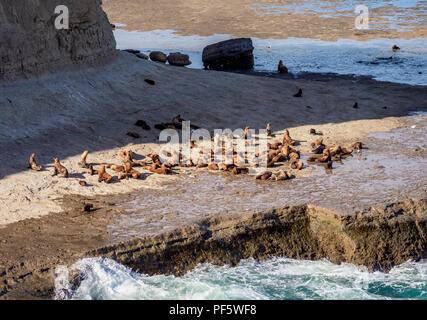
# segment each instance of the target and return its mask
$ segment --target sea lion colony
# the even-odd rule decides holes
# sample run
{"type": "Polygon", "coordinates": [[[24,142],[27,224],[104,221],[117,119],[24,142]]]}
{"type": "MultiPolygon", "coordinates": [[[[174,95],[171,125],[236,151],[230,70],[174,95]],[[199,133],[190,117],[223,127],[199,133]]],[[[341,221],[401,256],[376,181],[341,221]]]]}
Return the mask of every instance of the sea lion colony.
{"type": "MultiPolygon", "coordinates": [[[[214,155],[219,153],[225,156],[226,152],[225,140],[213,148],[205,149],[198,146],[199,142],[190,141],[190,149],[198,148],[199,159],[195,160],[190,156],[181,155],[177,150],[167,150],[168,162],[162,162],[160,156],[154,153],[146,155],[144,161],[135,161],[133,151],[123,148],[118,152],[123,164],[100,164],[98,169],[87,162],[89,151],[84,151],[77,166],[86,170],[89,175],[98,175],[98,182],[109,183],[119,180],[140,179],[144,174],[135,168],[139,167],[143,170],[156,174],[164,175],[173,174],[176,167],[187,168],[193,167],[199,169],[206,168],[210,171],[223,171],[234,175],[249,174],[250,166],[245,163],[245,159],[232,148],[232,162],[215,162],[214,155]],[[107,169],[117,174],[108,174],[107,169]]],[[[251,162],[255,168],[259,167],[259,160],[267,164],[267,168],[275,168],[280,170],[262,170],[255,176],[256,180],[282,181],[295,178],[282,167],[286,166],[295,170],[300,170],[304,168],[304,164],[301,160],[301,152],[295,148],[298,142],[291,138],[288,128],[284,130],[282,141],[272,141],[271,124],[268,123],[267,128],[269,140],[267,144],[267,152],[262,154],[257,153],[253,156],[257,161],[251,162]]],[[[323,137],[319,137],[311,145],[311,153],[306,162],[324,166],[328,169],[332,169],[332,163],[351,156],[354,151],[359,152],[362,148],[362,142],[356,142],[347,147],[336,145],[325,145],[323,137]]],[[[61,164],[59,159],[54,157],[54,175],[60,175],[64,178],[68,178],[68,170],[61,164]]],[[[36,171],[42,171],[43,167],[37,164],[34,152],[29,158],[29,168],[36,171]]],[[[171,124],[176,128],[181,126],[183,119],[178,115],[171,124]]],[[[246,139],[250,127],[247,126],[242,136],[246,139]]],[[[80,179],[79,184],[87,187],[86,181],[80,179]]],[[[311,128],[310,134],[322,135],[311,128]]],[[[138,124],[145,123],[141,120],[138,124]]]]}

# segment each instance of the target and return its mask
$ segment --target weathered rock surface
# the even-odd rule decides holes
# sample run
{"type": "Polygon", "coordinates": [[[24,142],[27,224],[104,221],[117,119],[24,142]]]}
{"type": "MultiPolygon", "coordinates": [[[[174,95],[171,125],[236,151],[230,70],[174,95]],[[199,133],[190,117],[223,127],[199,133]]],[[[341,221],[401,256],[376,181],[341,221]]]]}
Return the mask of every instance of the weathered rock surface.
{"type": "Polygon", "coordinates": [[[182,54],[178,52],[174,53],[170,53],[167,59],[170,65],[179,66],[184,66],[191,65],[192,62],[190,60],[188,55],[186,54],[182,54]]]}
{"type": "Polygon", "coordinates": [[[205,68],[215,70],[239,70],[252,69],[254,65],[254,59],[253,52],[254,48],[251,38],[241,38],[239,39],[233,39],[210,45],[204,48],[202,57],[205,68]]]}
{"type": "Polygon", "coordinates": [[[151,60],[157,62],[166,63],[167,61],[167,55],[160,51],[152,51],[149,56],[151,60]]]}
{"type": "Polygon", "coordinates": [[[139,272],[147,274],[168,274],[183,275],[200,263],[208,262],[219,265],[227,264],[236,265],[240,260],[252,257],[261,260],[276,256],[314,260],[326,258],[335,263],[347,262],[368,267],[370,271],[379,270],[386,271],[410,259],[421,259],[427,252],[427,200],[410,200],[391,204],[382,209],[372,209],[356,215],[338,215],[329,210],[312,205],[290,206],[261,212],[212,217],[177,229],[173,231],[145,237],[132,237],[127,241],[111,243],[105,229],[113,220],[117,206],[103,199],[95,200],[98,214],[77,216],[82,199],[70,197],[64,200],[70,208],[63,213],[28,222],[24,221],[8,226],[0,235],[2,246],[0,253],[0,298],[20,298],[24,297],[51,298],[54,292],[54,270],[57,265],[70,265],[80,258],[93,256],[110,258],[139,272]],[[22,246],[32,254],[24,258],[18,249],[22,246]]]}
{"type": "Polygon", "coordinates": [[[62,71],[82,65],[91,66],[99,63],[106,58],[114,55],[116,45],[111,26],[101,7],[101,0],[64,0],[59,3],[55,0],[45,0],[41,1],[31,0],[1,0],[0,7],[0,80],[11,80],[41,73],[62,71]],[[69,8],[70,20],[70,30],[57,30],[54,25],[56,17],[55,8],[59,5],[64,5],[69,8]]]}

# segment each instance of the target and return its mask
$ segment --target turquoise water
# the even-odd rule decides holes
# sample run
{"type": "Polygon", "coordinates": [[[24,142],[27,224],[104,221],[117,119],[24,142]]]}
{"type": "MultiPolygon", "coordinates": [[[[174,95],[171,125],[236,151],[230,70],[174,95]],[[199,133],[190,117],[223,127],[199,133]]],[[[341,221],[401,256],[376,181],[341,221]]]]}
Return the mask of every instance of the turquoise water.
{"type": "Polygon", "coordinates": [[[238,266],[234,267],[205,264],[199,266],[182,277],[166,276],[148,276],[139,274],[111,260],[98,258],[82,259],[74,266],[83,273],[85,278],[78,289],[73,292],[69,290],[69,284],[65,280],[67,273],[66,269],[58,268],[56,290],[58,299],[136,299],[143,300],[166,299],[223,299],[227,300],[242,299],[267,299],[271,300],[306,299],[418,299],[427,300],[427,259],[420,262],[408,262],[395,268],[388,274],[378,272],[372,273],[361,270],[350,264],[335,265],[325,260],[319,261],[302,261],[283,258],[275,258],[262,262],[258,262],[252,259],[242,261],[238,266]]]}

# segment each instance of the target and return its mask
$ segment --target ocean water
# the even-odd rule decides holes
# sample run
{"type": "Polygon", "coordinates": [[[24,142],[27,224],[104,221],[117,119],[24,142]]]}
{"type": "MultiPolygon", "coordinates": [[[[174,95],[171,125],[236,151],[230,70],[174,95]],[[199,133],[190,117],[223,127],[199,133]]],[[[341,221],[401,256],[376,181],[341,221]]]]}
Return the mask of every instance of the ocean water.
{"type": "Polygon", "coordinates": [[[371,273],[362,270],[350,264],[335,265],[325,260],[317,261],[302,261],[283,258],[274,258],[260,263],[252,259],[243,261],[235,267],[206,264],[200,265],[182,277],[168,276],[150,276],[139,274],[111,260],[100,258],[89,258],[78,261],[74,266],[85,276],[78,290],[71,291],[67,279],[67,268],[57,268],[56,299],[99,300],[114,300],[118,299],[135,300],[178,299],[192,300],[197,299],[223,299],[227,300],[244,299],[294,300],[305,299],[326,299],[330,300],[341,299],[349,300],[358,299],[418,299],[427,300],[427,260],[416,262],[407,262],[393,269],[387,274],[379,272],[371,273]]]}
{"type": "MultiPolygon", "coordinates": [[[[266,39],[252,38],[254,44],[255,70],[272,72],[277,70],[278,61],[282,60],[291,73],[298,74],[304,72],[310,72],[348,74],[371,76],[377,80],[410,84],[415,85],[427,85],[427,38],[405,39],[375,39],[363,41],[348,39],[341,39],[337,41],[328,41],[313,39],[298,38],[276,39],[266,39]],[[401,50],[394,54],[391,49],[394,44],[398,44],[401,50]]],[[[219,34],[207,37],[197,36],[182,36],[171,30],[159,30],[143,32],[139,31],[127,31],[118,29],[114,32],[119,49],[134,48],[148,54],[152,51],[160,50],[168,54],[178,51],[189,55],[192,62],[189,68],[203,69],[202,56],[203,48],[210,44],[233,38],[233,35],[223,35],[219,34]]]]}

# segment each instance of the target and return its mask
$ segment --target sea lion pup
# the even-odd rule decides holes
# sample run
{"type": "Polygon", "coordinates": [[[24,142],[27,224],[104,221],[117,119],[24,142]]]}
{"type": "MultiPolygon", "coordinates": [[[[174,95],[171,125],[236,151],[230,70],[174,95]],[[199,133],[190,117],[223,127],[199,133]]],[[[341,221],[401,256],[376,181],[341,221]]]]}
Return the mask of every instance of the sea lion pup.
{"type": "Polygon", "coordinates": [[[358,103],[359,102],[355,102],[355,104],[353,106],[354,109],[358,109],[359,108],[358,103]]]}
{"type": "Polygon", "coordinates": [[[82,180],[80,180],[79,183],[79,185],[84,186],[82,187],[86,186],[87,186],[87,185],[86,181],[82,180]]]}
{"type": "Polygon", "coordinates": [[[148,154],[147,157],[151,158],[151,159],[153,163],[153,164],[157,164],[158,166],[162,166],[162,164],[160,160],[160,158],[158,154],[148,154]]]}
{"type": "Polygon", "coordinates": [[[281,73],[288,73],[288,68],[285,66],[284,65],[282,60],[280,60],[278,66],[278,72],[281,73]]]}
{"type": "Polygon", "coordinates": [[[309,132],[310,135],[316,135],[316,130],[313,128],[311,128],[309,132]]]}
{"type": "Polygon", "coordinates": [[[269,179],[272,175],[272,172],[268,171],[266,171],[264,172],[259,174],[255,176],[256,181],[257,180],[261,180],[264,181],[269,179]]]}
{"type": "Polygon", "coordinates": [[[59,159],[58,158],[54,158],[54,174],[52,175],[56,175],[61,174],[63,177],[68,178],[68,170],[61,164],[59,159]]]}
{"type": "Polygon", "coordinates": [[[303,163],[302,161],[294,160],[293,160],[290,165],[290,166],[292,169],[301,170],[303,167],[303,163]]]}
{"type": "Polygon", "coordinates": [[[272,133],[271,124],[272,123],[267,123],[266,129],[267,137],[273,137],[272,133]]]}
{"type": "Polygon", "coordinates": [[[113,177],[107,173],[106,174],[105,165],[101,165],[99,170],[98,173],[98,182],[102,182],[109,183],[112,181],[113,177]]]}
{"type": "Polygon", "coordinates": [[[292,96],[294,97],[302,97],[303,93],[301,88],[300,88],[297,93],[292,96]]]}
{"type": "Polygon", "coordinates": [[[363,146],[362,142],[355,142],[351,144],[350,143],[350,148],[355,149],[353,150],[359,151],[361,150],[363,146]]]}
{"type": "Polygon", "coordinates": [[[292,139],[289,134],[289,130],[287,129],[285,129],[284,132],[283,140],[282,144],[285,145],[293,146],[295,144],[295,140],[292,139]]]}
{"type": "Polygon", "coordinates": [[[37,171],[41,171],[43,167],[41,165],[37,165],[37,163],[35,159],[35,153],[32,153],[29,160],[29,164],[28,168],[32,168],[30,169],[37,171]]]}
{"type": "Polygon", "coordinates": [[[82,168],[88,168],[88,166],[86,162],[87,157],[89,152],[87,149],[86,151],[84,151],[81,157],[81,161],[79,163],[78,161],[78,166],[82,168]]]}

